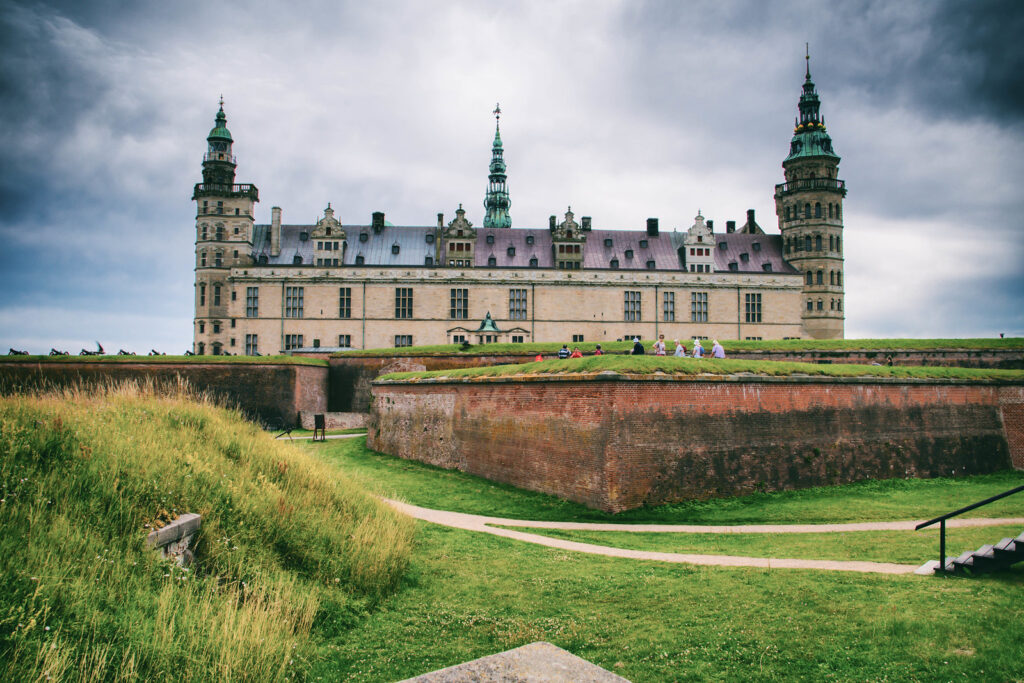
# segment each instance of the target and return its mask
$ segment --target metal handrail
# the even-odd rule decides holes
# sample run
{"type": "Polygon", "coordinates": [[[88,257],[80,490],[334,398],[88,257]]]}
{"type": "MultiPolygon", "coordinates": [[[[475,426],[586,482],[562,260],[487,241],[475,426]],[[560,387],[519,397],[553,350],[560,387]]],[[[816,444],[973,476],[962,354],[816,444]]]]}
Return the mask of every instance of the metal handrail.
{"type": "Polygon", "coordinates": [[[971,510],[978,508],[1019,492],[1024,491],[1024,485],[1023,485],[991,497],[964,507],[954,511],[919,524],[915,527],[915,531],[940,522],[940,533],[939,564],[936,570],[938,572],[945,571],[945,562],[946,558],[945,547],[945,542],[946,520],[950,518],[971,510]]]}

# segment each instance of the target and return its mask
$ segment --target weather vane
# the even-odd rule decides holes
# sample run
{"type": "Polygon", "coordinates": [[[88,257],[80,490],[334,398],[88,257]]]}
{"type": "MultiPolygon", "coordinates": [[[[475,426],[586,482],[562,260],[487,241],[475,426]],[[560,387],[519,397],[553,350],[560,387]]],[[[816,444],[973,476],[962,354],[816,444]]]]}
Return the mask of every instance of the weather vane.
{"type": "Polygon", "coordinates": [[[492,113],[495,115],[496,119],[500,120],[501,111],[500,107],[500,103],[496,103],[496,107],[494,111],[492,113]]]}

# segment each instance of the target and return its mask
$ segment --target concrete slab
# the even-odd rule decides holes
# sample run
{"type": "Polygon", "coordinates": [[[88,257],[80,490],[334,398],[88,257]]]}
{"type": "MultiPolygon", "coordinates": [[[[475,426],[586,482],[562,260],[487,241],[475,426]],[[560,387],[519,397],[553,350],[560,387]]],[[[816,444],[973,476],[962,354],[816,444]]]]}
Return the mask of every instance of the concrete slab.
{"type": "Polygon", "coordinates": [[[498,682],[537,683],[543,682],[564,683],[588,682],[601,683],[629,683],[628,679],[623,678],[551,644],[540,641],[531,644],[411,678],[403,682],[429,683],[498,682]]]}

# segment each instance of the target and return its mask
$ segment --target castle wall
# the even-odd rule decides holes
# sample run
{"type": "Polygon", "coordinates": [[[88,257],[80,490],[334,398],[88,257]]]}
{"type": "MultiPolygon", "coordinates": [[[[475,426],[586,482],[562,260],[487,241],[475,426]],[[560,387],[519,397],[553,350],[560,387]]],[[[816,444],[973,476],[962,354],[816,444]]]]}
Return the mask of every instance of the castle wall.
{"type": "Polygon", "coordinates": [[[127,380],[173,383],[184,380],[196,390],[207,392],[230,405],[236,405],[250,417],[269,425],[287,427],[296,426],[299,412],[323,413],[327,411],[328,367],[290,364],[176,363],[149,363],[142,361],[112,361],[108,359],[101,362],[50,361],[30,362],[0,362],[0,389],[5,392],[39,388],[105,384],[127,380]]]}
{"type": "Polygon", "coordinates": [[[868,479],[962,475],[1002,471],[1024,460],[1024,402],[1021,385],[924,380],[900,381],[874,379],[750,378],[673,379],[565,376],[543,378],[374,384],[368,446],[380,451],[555,495],[611,512],[677,501],[845,483],[868,479]]]}

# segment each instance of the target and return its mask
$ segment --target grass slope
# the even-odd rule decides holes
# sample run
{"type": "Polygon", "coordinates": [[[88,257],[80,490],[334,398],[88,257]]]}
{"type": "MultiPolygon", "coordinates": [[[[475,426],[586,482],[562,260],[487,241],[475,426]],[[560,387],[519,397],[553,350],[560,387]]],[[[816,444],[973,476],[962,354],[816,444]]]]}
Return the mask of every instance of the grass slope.
{"type": "Polygon", "coordinates": [[[0,399],[0,649],[0,680],[98,679],[189,680],[277,680],[308,671],[322,641],[346,629],[398,586],[411,552],[413,525],[321,462],[241,421],[238,414],[180,396],[161,397],[128,384],[92,395],[78,392],[0,399]],[[142,547],[148,531],[187,511],[204,516],[195,549],[196,563],[187,571],[177,569],[142,547]]]}
{"type": "Polygon", "coordinates": [[[752,374],[773,376],[860,377],[940,379],[1024,381],[1024,370],[990,369],[925,366],[882,366],[843,364],[826,364],[726,359],[703,359],[649,356],[602,355],[560,360],[556,359],[516,364],[429,371],[391,373],[378,378],[385,380],[427,379],[444,377],[454,379],[571,373],[595,374],[602,372],[636,375],[652,375],[659,374],[683,376],[752,374]]]}
{"type": "MultiPolygon", "coordinates": [[[[785,340],[721,340],[726,352],[751,351],[802,351],[806,350],[833,351],[865,350],[870,351],[893,350],[965,350],[1024,349],[1024,338],[965,338],[961,339],[852,339],[830,340],[797,339],[785,340]]],[[[598,342],[604,351],[611,353],[625,353],[632,349],[632,343],[628,341],[586,342],[572,343],[565,342],[546,342],[519,344],[508,343],[479,345],[473,345],[464,349],[461,344],[429,345],[412,347],[354,350],[337,353],[333,356],[434,356],[454,355],[458,356],[555,354],[564,343],[570,348],[579,347],[584,353],[592,354],[598,342]]],[[[649,353],[654,339],[643,341],[649,353]]],[[[692,342],[688,339],[681,339],[690,351],[692,342]]],[[[710,349],[711,344],[707,343],[705,348],[710,349]]]]}

